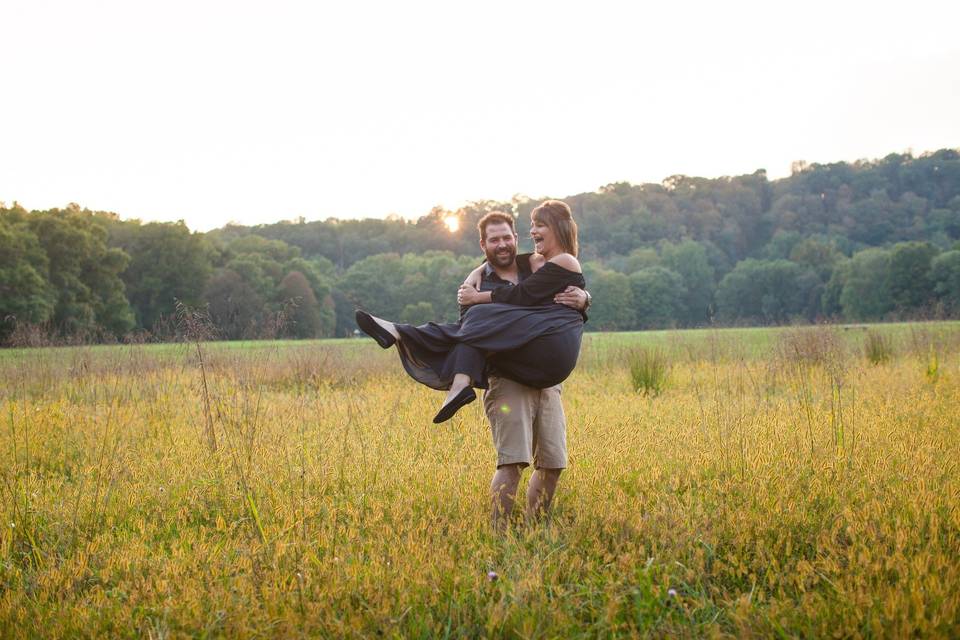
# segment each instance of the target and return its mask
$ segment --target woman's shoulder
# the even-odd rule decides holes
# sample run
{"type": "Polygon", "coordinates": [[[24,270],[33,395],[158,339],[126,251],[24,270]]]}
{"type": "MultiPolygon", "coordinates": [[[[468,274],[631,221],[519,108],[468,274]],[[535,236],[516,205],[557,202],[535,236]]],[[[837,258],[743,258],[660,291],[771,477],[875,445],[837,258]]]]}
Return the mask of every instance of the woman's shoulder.
{"type": "Polygon", "coordinates": [[[576,257],[568,253],[563,253],[552,257],[549,261],[550,263],[567,270],[577,273],[582,273],[582,269],[580,264],[576,257]]]}
{"type": "Polygon", "coordinates": [[[522,256],[526,261],[532,273],[543,267],[546,262],[545,258],[541,254],[535,253],[531,253],[518,255],[518,262],[522,256]]]}

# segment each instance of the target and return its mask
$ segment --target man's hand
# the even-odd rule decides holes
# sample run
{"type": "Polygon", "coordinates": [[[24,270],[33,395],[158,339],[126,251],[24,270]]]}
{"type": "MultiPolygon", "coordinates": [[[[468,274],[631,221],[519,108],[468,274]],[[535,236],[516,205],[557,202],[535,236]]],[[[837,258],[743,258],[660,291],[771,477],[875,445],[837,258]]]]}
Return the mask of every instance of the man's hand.
{"type": "Polygon", "coordinates": [[[458,303],[462,306],[471,306],[480,302],[480,292],[472,286],[468,284],[462,284],[459,288],[457,298],[458,303]]]}
{"type": "Polygon", "coordinates": [[[586,292],[582,289],[572,286],[568,286],[565,290],[555,295],[554,302],[570,307],[578,311],[586,310],[588,297],[586,292]]]}

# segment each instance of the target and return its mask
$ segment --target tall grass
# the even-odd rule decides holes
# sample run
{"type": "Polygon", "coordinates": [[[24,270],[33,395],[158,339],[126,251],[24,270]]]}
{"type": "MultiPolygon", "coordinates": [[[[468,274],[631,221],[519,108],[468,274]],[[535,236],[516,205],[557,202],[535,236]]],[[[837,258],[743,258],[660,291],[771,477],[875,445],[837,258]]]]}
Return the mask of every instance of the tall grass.
{"type": "Polygon", "coordinates": [[[876,331],[869,331],[865,339],[864,346],[864,351],[868,361],[875,365],[885,364],[891,360],[893,356],[893,351],[892,338],[889,336],[876,331]]]}
{"type": "Polygon", "coordinates": [[[667,357],[664,351],[658,348],[647,348],[639,347],[630,351],[629,356],[630,377],[635,391],[641,392],[646,395],[659,395],[667,385],[670,367],[667,357]]]}
{"type": "Polygon", "coordinates": [[[496,537],[487,524],[488,484],[495,460],[485,419],[476,402],[445,426],[430,425],[438,395],[407,380],[393,354],[359,342],[236,349],[206,344],[161,349],[145,346],[24,351],[0,362],[0,636],[9,637],[304,637],[378,637],[885,636],[951,636],[960,618],[960,472],[960,381],[955,334],[920,327],[896,335],[896,351],[884,367],[871,366],[862,356],[860,337],[841,330],[791,330],[764,337],[764,350],[724,333],[667,337],[671,389],[652,402],[635,391],[625,344],[587,346],[582,367],[563,385],[571,456],[549,523],[496,537]],[[217,448],[209,446],[208,419],[217,436],[217,448]],[[931,349],[936,355],[936,381],[930,377],[931,349]]]}

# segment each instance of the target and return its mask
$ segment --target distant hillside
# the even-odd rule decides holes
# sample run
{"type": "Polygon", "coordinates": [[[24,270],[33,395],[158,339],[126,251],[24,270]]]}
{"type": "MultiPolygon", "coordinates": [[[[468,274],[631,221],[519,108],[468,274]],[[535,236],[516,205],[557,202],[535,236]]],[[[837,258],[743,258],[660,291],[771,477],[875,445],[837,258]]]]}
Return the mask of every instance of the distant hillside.
{"type": "MultiPolygon", "coordinates": [[[[892,154],[880,160],[795,166],[791,177],[770,181],[762,170],[749,175],[711,179],[672,175],[660,184],[611,183],[595,192],[566,196],[580,227],[581,259],[594,301],[588,329],[637,329],[719,323],[764,324],[835,317],[862,320],[922,315],[957,315],[960,301],[960,150],[945,149],[919,156],[892,154]]],[[[456,317],[455,288],[480,257],[475,222],[489,210],[504,210],[516,215],[519,235],[525,239],[529,212],[540,200],[518,198],[509,202],[481,201],[457,211],[434,210],[415,221],[368,219],[282,222],[252,227],[232,225],[200,235],[179,224],[143,223],[70,205],[65,209],[29,212],[17,206],[0,209],[0,340],[17,341],[37,333],[109,339],[140,331],[162,339],[177,331],[172,318],[176,302],[207,310],[221,337],[308,337],[351,334],[355,305],[410,323],[456,317]],[[450,217],[458,219],[458,231],[448,231],[450,217]]]]}

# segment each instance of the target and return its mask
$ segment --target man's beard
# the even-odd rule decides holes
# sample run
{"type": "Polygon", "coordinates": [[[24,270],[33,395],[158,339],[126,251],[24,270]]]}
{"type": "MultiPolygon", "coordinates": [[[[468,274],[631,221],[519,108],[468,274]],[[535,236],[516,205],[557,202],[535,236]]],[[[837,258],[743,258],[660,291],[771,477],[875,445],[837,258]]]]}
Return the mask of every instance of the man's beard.
{"type": "Polygon", "coordinates": [[[494,267],[505,268],[511,266],[516,259],[517,251],[515,246],[502,251],[499,253],[490,250],[484,251],[489,264],[494,267]]]}

